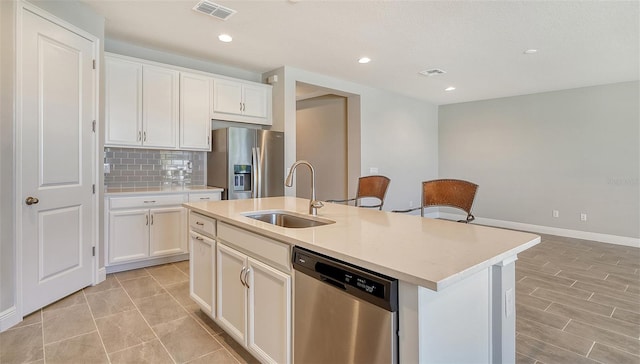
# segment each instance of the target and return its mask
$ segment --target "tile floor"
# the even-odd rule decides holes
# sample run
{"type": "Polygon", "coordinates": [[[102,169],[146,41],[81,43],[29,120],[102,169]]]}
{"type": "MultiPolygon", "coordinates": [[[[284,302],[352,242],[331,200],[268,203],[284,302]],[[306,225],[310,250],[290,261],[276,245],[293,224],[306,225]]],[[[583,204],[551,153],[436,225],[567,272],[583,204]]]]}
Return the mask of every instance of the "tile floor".
{"type": "Polygon", "coordinates": [[[516,263],[516,298],[517,306],[516,339],[517,363],[640,363],[640,249],[583,240],[543,235],[542,243],[520,254],[516,263]]]}
{"type": "Polygon", "coordinates": [[[154,364],[169,363],[253,363],[257,361],[252,357],[210,319],[200,311],[198,307],[189,297],[189,265],[186,261],[171,264],[108,275],[106,281],[94,287],[88,287],[26,317],[22,323],[0,334],[0,363],[65,363],[150,363],[154,364]]]}
{"type": "MultiPolygon", "coordinates": [[[[95,287],[88,287],[29,316],[20,324],[0,335],[0,363],[239,363],[256,362],[252,357],[198,309],[197,305],[189,298],[188,275],[188,261],[109,275],[106,281],[95,287]]],[[[518,363],[640,363],[640,249],[582,240],[543,235],[543,242],[520,255],[516,264],[517,328],[516,346],[518,363]]]]}

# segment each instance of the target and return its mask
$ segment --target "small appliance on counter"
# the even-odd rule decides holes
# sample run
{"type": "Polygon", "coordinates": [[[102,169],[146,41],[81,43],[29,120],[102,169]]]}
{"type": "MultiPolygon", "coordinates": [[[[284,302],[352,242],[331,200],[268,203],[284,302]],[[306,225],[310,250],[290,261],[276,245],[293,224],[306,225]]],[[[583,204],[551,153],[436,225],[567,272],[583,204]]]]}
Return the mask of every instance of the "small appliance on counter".
{"type": "Polygon", "coordinates": [[[212,130],[212,151],[207,154],[207,185],[223,188],[222,199],[241,199],[280,196],[284,196],[284,133],[272,131],[234,127],[212,130]]]}

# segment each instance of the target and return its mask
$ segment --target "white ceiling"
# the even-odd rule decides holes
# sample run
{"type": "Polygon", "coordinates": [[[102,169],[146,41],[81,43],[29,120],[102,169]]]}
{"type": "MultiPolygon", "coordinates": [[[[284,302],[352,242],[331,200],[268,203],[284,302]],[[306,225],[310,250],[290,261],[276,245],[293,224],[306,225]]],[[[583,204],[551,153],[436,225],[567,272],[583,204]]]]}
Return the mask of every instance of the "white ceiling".
{"type": "Polygon", "coordinates": [[[238,12],[225,22],[190,10],[198,1],[108,0],[81,0],[106,17],[106,38],[113,39],[262,73],[286,65],[408,95],[438,104],[453,103],[626,81],[638,80],[640,71],[640,1],[310,1],[215,1],[238,12]],[[433,77],[420,76],[417,72],[430,68],[442,68],[447,74],[433,77]],[[216,39],[221,32],[233,35],[233,43],[222,43],[216,39]],[[366,55],[373,60],[364,66],[356,62],[358,58],[366,55]],[[536,55],[524,55],[523,51],[530,48],[539,49],[536,55]],[[447,86],[456,86],[455,92],[444,92],[447,86]]]}

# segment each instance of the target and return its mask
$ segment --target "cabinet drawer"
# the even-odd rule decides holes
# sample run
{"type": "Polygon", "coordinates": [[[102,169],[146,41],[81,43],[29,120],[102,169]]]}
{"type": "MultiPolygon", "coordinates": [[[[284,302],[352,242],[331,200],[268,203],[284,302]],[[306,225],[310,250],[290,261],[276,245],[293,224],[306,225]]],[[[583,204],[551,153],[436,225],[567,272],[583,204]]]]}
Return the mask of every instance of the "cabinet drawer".
{"type": "Polygon", "coordinates": [[[205,193],[189,193],[189,202],[195,202],[214,201],[221,200],[221,193],[219,192],[209,192],[205,193]]]}
{"type": "Polygon", "coordinates": [[[110,198],[110,209],[131,208],[137,208],[141,207],[148,208],[152,208],[157,206],[180,205],[185,202],[187,198],[185,194],[169,194],[165,195],[153,195],[130,197],[114,197],[110,198]]]}
{"type": "Polygon", "coordinates": [[[244,230],[221,222],[218,227],[218,238],[223,240],[246,253],[246,254],[266,263],[282,271],[287,272],[291,272],[290,263],[290,253],[291,249],[290,245],[256,234],[244,230]]]}
{"type": "Polygon", "coordinates": [[[209,217],[191,211],[189,218],[190,229],[209,237],[214,238],[216,234],[216,221],[209,217]]]}

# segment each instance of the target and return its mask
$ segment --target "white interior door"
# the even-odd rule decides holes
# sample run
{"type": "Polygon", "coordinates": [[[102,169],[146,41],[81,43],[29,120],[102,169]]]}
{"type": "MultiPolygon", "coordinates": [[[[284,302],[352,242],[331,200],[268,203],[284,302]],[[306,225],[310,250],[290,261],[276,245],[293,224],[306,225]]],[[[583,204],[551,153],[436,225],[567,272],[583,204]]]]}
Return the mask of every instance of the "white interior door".
{"type": "Polygon", "coordinates": [[[93,63],[95,47],[94,42],[25,9],[23,13],[21,52],[22,85],[20,112],[20,160],[18,164],[18,180],[21,185],[21,203],[22,280],[23,315],[32,312],[92,283],[93,258],[92,253],[95,226],[92,188],[94,171],[94,134],[92,130],[95,103],[93,63]]]}

